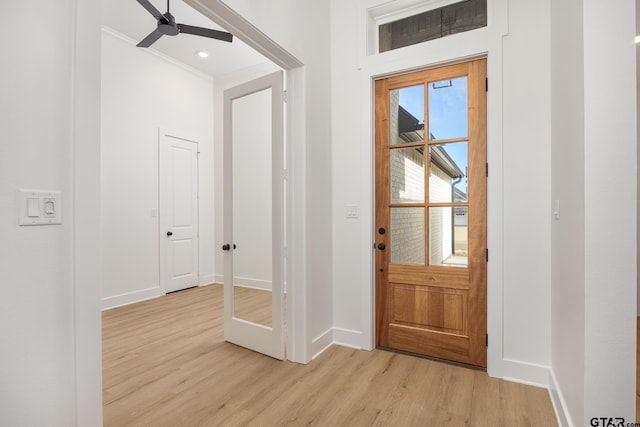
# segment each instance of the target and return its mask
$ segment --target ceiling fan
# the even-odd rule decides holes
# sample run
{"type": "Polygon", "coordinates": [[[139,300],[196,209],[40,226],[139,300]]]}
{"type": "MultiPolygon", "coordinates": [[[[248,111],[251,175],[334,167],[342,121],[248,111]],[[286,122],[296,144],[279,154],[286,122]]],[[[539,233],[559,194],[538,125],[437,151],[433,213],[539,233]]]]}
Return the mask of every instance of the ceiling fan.
{"type": "Polygon", "coordinates": [[[227,32],[176,23],[174,16],[169,12],[169,0],[167,0],[167,12],[163,14],[147,0],[137,0],[137,2],[147,10],[157,21],[157,28],[141,41],[136,46],[146,48],[150,46],[159,39],[162,35],[174,36],[180,33],[189,34],[206,37],[229,42],[233,40],[233,35],[227,32]]]}

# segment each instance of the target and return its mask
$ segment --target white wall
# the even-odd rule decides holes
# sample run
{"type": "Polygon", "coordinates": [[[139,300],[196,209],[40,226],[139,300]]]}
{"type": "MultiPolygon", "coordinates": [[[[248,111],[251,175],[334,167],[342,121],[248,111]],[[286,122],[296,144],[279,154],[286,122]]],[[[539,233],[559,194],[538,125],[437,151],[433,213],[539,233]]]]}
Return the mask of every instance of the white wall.
{"type": "MultiPolygon", "coordinates": [[[[636,118],[637,124],[637,135],[640,135],[640,43],[636,43],[636,100],[637,114],[636,118]]],[[[638,287],[637,298],[637,313],[640,317],[640,261],[637,264],[638,287]]],[[[640,32],[640,0],[636,0],[636,37],[640,32]]],[[[640,254],[640,239],[638,240],[637,252],[640,254]]],[[[638,150],[638,162],[640,165],[640,150],[638,150]]],[[[636,225],[640,228],[640,216],[636,225]]],[[[640,183],[640,176],[638,176],[638,183],[640,183]]]]}
{"type": "Polygon", "coordinates": [[[549,207],[551,174],[550,159],[550,108],[549,1],[532,2],[522,1],[509,1],[509,35],[504,40],[503,164],[504,214],[503,220],[504,240],[504,335],[504,358],[526,364],[549,366],[550,360],[550,223],[549,207]]]}
{"type": "MultiPolygon", "coordinates": [[[[637,109],[636,122],[636,134],[640,136],[640,43],[636,43],[636,105],[637,109]]],[[[636,37],[640,32],[640,0],[636,0],[636,37]]],[[[637,299],[638,316],[640,316],[640,262],[638,262],[637,268],[638,282],[638,292],[637,299]]],[[[637,252],[640,254],[640,240],[638,240],[637,252]]],[[[635,185],[640,186],[640,177],[639,175],[635,185]]],[[[640,150],[638,150],[638,163],[640,163],[640,150]]],[[[638,216],[638,229],[640,229],[640,216],[638,216]]]]}
{"type": "Polygon", "coordinates": [[[102,94],[101,197],[103,306],[110,307],[164,294],[160,287],[159,268],[159,239],[158,216],[152,217],[152,209],[158,209],[158,129],[162,128],[199,143],[199,245],[200,285],[214,282],[213,117],[213,79],[187,67],[142,49],[110,30],[104,30],[102,46],[102,94]]]}
{"type": "Polygon", "coordinates": [[[97,227],[99,120],[99,53],[95,49],[99,44],[99,3],[67,0],[58,2],[6,2],[2,7],[9,18],[4,26],[11,36],[2,38],[3,65],[0,69],[0,125],[4,140],[0,145],[0,227],[3,243],[0,247],[0,263],[2,294],[0,301],[0,333],[3,349],[0,353],[0,424],[13,426],[44,425],[59,426],[98,425],[101,421],[99,282],[95,267],[98,257],[97,227]],[[62,190],[63,194],[63,224],[54,226],[18,227],[16,191],[21,188],[62,190]]]}
{"type": "Polygon", "coordinates": [[[560,200],[560,219],[552,221],[552,341],[552,373],[554,378],[551,383],[553,395],[560,395],[575,425],[584,425],[582,415],[584,411],[583,393],[584,387],[584,332],[585,312],[584,269],[585,265],[584,228],[585,224],[584,201],[584,72],[582,0],[552,2],[551,15],[551,80],[552,98],[551,108],[552,122],[552,200],[560,200]]]}
{"type": "Polygon", "coordinates": [[[634,37],[635,33],[635,0],[625,0],[610,4],[595,0],[584,0],[584,96],[585,204],[585,421],[605,413],[616,413],[628,420],[635,419],[635,379],[632,374],[636,366],[636,237],[636,201],[637,151],[635,86],[636,82],[634,37]],[[604,81],[614,82],[604,90],[597,86],[604,81]],[[611,213],[611,202],[616,206],[614,218],[611,213]]]}
{"type": "Polygon", "coordinates": [[[552,192],[553,200],[560,200],[560,217],[552,227],[553,290],[552,295],[552,396],[570,425],[586,425],[593,417],[614,416],[634,420],[635,371],[636,348],[636,201],[637,157],[636,112],[636,76],[633,37],[635,33],[634,0],[605,4],[591,0],[552,2],[552,115],[553,169],[552,192]],[[612,82],[604,88],[598,86],[603,81],[612,82]],[[616,214],[610,211],[613,202],[616,214]]]}

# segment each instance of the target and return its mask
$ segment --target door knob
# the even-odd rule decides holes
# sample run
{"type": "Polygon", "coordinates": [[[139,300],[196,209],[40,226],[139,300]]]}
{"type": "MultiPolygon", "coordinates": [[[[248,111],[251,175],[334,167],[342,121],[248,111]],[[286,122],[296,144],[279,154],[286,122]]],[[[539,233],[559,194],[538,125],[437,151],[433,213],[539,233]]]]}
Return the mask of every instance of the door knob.
{"type": "Polygon", "coordinates": [[[225,244],[222,246],[222,250],[227,251],[231,250],[230,249],[230,245],[229,244],[225,244]]]}
{"type": "Polygon", "coordinates": [[[385,250],[386,249],[386,245],[384,243],[380,243],[377,245],[377,249],[381,250],[385,250]]]}
{"type": "Polygon", "coordinates": [[[174,234],[170,231],[169,231],[165,234],[168,236],[172,236],[174,234]]]}
{"type": "Polygon", "coordinates": [[[386,229],[382,227],[381,226],[378,230],[378,232],[380,235],[384,235],[386,233],[386,229]]]}

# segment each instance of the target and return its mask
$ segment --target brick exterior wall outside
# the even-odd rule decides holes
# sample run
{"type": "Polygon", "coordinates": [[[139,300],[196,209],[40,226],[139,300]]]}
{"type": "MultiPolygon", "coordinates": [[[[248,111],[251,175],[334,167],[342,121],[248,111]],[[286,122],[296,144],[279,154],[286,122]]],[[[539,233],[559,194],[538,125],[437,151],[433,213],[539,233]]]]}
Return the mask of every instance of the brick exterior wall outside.
{"type": "Polygon", "coordinates": [[[391,246],[391,263],[397,263],[425,265],[425,208],[391,208],[391,228],[390,232],[391,246]]]}
{"type": "Polygon", "coordinates": [[[424,156],[418,149],[414,148],[391,149],[390,158],[390,170],[391,180],[390,184],[391,190],[391,203],[423,203],[425,191],[424,186],[424,156]]]}

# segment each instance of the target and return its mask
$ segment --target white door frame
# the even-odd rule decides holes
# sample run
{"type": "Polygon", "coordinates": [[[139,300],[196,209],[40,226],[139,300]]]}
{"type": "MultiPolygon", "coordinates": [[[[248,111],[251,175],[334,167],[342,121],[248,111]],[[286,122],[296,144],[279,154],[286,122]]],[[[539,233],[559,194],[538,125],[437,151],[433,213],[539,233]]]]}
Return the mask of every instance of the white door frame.
{"type": "Polygon", "coordinates": [[[285,272],[287,279],[287,296],[286,301],[287,323],[287,359],[299,363],[308,363],[311,359],[307,329],[307,313],[306,223],[306,126],[305,67],[303,63],[280,46],[220,0],[183,0],[188,4],[230,32],[286,71],[287,102],[285,107],[287,120],[285,131],[286,137],[286,155],[288,167],[286,190],[288,201],[285,215],[288,220],[286,227],[287,268],[285,272]]]}

